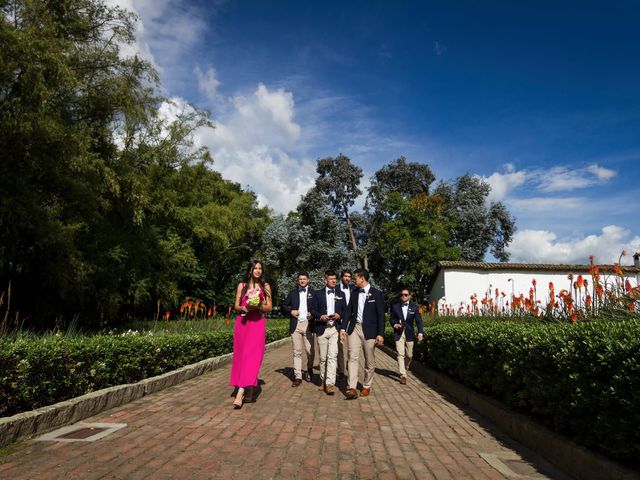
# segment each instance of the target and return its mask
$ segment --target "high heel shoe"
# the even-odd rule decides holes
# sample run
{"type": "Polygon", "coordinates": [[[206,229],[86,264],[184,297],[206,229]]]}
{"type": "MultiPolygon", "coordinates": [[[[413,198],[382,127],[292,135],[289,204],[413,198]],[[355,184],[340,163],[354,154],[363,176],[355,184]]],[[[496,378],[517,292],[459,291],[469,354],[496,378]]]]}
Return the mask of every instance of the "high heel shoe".
{"type": "Polygon", "coordinates": [[[236,398],[233,403],[233,408],[236,409],[241,409],[244,401],[244,393],[239,400],[236,398]]]}

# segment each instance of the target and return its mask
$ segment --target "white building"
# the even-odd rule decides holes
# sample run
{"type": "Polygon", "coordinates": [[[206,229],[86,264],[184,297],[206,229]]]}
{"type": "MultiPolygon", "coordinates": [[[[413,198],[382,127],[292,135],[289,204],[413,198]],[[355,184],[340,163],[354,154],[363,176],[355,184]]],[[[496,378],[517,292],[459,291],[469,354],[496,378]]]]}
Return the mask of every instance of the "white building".
{"type": "MultiPolygon", "coordinates": [[[[574,282],[579,274],[588,281],[590,290],[592,281],[589,265],[577,264],[529,264],[456,261],[440,261],[433,275],[429,294],[431,302],[435,302],[440,307],[446,305],[455,310],[471,304],[471,297],[475,295],[479,302],[483,298],[492,298],[499,308],[511,300],[512,296],[518,297],[522,294],[527,297],[536,280],[536,298],[542,301],[542,307],[549,301],[549,283],[553,282],[556,296],[562,289],[570,290],[571,280],[568,279],[569,274],[573,274],[574,282]],[[499,293],[496,301],[496,288],[499,293]]],[[[638,287],[640,280],[640,254],[635,253],[633,266],[621,266],[625,281],[629,280],[632,287],[638,287]]],[[[613,265],[599,265],[600,281],[610,287],[619,277],[615,274],[613,265]]]]}

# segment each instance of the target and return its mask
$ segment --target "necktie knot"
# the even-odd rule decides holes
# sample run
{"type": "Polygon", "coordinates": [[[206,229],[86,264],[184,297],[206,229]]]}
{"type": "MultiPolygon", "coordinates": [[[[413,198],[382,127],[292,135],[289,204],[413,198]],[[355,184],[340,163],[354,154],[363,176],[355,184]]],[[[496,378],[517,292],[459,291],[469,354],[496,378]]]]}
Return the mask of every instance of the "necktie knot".
{"type": "Polygon", "coordinates": [[[336,291],[332,288],[330,289],[328,289],[327,292],[329,294],[334,294],[335,292],[336,291]]]}

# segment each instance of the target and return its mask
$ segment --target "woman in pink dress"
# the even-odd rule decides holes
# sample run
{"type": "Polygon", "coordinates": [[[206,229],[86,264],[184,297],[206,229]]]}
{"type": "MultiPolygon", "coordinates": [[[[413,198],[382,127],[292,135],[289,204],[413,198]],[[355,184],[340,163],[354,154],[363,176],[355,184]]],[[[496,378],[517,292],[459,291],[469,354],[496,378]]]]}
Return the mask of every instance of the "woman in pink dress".
{"type": "Polygon", "coordinates": [[[266,336],[266,319],[264,314],[272,310],[271,290],[269,284],[265,282],[263,267],[261,261],[251,261],[248,266],[243,281],[239,283],[236,290],[235,305],[235,310],[239,313],[236,318],[234,333],[234,345],[230,381],[230,385],[237,388],[237,394],[233,403],[235,409],[241,408],[244,402],[253,401],[254,387],[258,387],[258,376],[265,350],[266,336]]]}

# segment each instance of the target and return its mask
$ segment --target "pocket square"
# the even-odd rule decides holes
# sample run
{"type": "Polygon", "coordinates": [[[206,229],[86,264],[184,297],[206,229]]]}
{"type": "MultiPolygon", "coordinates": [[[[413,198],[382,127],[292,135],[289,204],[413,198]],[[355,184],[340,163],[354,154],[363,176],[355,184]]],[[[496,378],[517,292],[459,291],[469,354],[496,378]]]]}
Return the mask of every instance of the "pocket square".
{"type": "Polygon", "coordinates": [[[373,300],[368,300],[367,303],[375,303],[375,299],[371,299],[373,300]]]}

